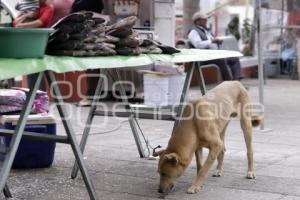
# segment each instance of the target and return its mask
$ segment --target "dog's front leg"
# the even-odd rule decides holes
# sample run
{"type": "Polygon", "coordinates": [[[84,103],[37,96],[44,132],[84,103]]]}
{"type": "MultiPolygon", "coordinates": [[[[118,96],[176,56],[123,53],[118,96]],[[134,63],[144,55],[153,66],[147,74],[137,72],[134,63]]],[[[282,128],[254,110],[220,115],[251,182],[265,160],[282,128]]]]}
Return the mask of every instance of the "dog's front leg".
{"type": "Polygon", "coordinates": [[[202,165],[203,156],[203,152],[202,147],[200,147],[196,150],[195,155],[196,159],[197,171],[197,176],[198,174],[201,169],[203,164],[202,165]]]}
{"type": "Polygon", "coordinates": [[[187,193],[192,194],[196,193],[200,191],[204,181],[206,177],[208,172],[211,167],[222,149],[223,145],[222,141],[219,138],[218,140],[212,143],[210,147],[209,153],[207,159],[202,167],[199,172],[196,179],[192,185],[187,191],[187,193]]]}

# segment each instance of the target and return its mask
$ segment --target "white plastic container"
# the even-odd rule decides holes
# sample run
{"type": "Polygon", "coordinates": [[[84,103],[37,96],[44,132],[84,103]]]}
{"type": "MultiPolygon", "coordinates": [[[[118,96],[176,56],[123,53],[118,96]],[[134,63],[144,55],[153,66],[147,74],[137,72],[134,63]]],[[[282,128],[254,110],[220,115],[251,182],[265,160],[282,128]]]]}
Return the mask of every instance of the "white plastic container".
{"type": "Polygon", "coordinates": [[[144,74],[144,104],[150,106],[164,106],[168,105],[168,95],[169,81],[168,76],[164,76],[152,74],[144,74]]]}
{"type": "Polygon", "coordinates": [[[173,75],[168,77],[169,81],[168,98],[168,104],[171,105],[178,105],[180,101],[181,96],[184,84],[186,76],[187,75],[173,75]]]}
{"type": "Polygon", "coordinates": [[[165,76],[154,74],[145,74],[144,77],[144,104],[150,106],[158,106],[177,105],[179,104],[184,84],[186,76],[185,74],[183,75],[177,75],[165,76]]]}

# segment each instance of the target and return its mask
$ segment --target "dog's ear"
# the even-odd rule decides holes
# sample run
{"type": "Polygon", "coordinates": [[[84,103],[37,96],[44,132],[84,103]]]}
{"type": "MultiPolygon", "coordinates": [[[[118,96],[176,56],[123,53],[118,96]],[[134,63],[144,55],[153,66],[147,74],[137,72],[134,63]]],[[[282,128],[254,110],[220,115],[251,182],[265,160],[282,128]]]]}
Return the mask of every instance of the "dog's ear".
{"type": "Polygon", "coordinates": [[[168,162],[172,162],[171,163],[176,165],[177,164],[179,163],[179,156],[175,153],[169,153],[171,154],[167,154],[166,153],[165,158],[168,162]]]}
{"type": "Polygon", "coordinates": [[[159,156],[165,152],[165,150],[161,150],[157,152],[153,151],[153,155],[152,153],[153,157],[155,157],[159,156]]]}

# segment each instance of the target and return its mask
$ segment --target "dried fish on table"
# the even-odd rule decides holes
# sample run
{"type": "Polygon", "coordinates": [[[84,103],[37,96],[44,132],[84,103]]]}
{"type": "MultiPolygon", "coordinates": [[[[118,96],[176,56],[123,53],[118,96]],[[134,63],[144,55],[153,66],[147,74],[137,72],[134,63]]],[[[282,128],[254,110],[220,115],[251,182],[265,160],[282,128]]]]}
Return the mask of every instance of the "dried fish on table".
{"type": "Polygon", "coordinates": [[[48,48],[46,49],[53,50],[80,50],[84,48],[84,43],[79,41],[69,40],[63,43],[58,43],[49,45],[48,43],[48,48]]]}
{"type": "Polygon", "coordinates": [[[138,33],[133,30],[133,27],[136,23],[137,18],[134,16],[125,18],[110,26],[106,25],[106,20],[100,17],[96,17],[93,12],[78,12],[80,13],[75,13],[68,16],[59,21],[54,27],[57,31],[49,37],[49,40],[47,49],[47,53],[53,55],[76,56],[104,56],[120,54],[121,55],[138,55],[141,53],[175,53],[179,51],[173,47],[164,46],[157,42],[150,40],[138,40],[138,33]]]}
{"type": "Polygon", "coordinates": [[[95,36],[95,38],[94,42],[98,43],[103,42],[112,43],[116,43],[120,41],[120,40],[119,38],[107,35],[103,36],[101,36],[99,37],[95,36]]]}
{"type": "Polygon", "coordinates": [[[139,40],[133,37],[129,37],[131,36],[124,38],[120,39],[120,40],[116,45],[119,47],[126,47],[135,48],[139,46],[139,40]]]}
{"type": "Polygon", "coordinates": [[[131,16],[120,20],[114,24],[108,27],[109,30],[107,31],[111,30],[118,29],[126,27],[129,28],[134,28],[132,27],[136,24],[137,18],[136,16],[131,16]]]}
{"type": "Polygon", "coordinates": [[[117,54],[126,56],[133,55],[137,55],[141,54],[140,49],[138,48],[120,47],[117,47],[116,50],[117,54]]]}
{"type": "Polygon", "coordinates": [[[114,29],[113,29],[107,32],[107,35],[109,35],[120,38],[125,38],[132,34],[133,34],[133,32],[132,28],[124,27],[120,27],[122,28],[114,29]]]}

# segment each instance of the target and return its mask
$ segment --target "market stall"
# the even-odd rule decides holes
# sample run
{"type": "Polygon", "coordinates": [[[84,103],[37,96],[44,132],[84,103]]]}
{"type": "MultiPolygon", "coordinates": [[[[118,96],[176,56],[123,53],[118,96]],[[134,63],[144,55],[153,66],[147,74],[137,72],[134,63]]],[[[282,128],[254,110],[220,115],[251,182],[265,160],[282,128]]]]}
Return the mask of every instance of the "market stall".
{"type": "MultiPolygon", "coordinates": [[[[82,153],[75,137],[75,133],[69,120],[65,118],[66,112],[61,94],[55,80],[54,72],[62,73],[66,72],[100,68],[104,69],[113,68],[117,79],[119,78],[118,73],[118,69],[125,67],[137,67],[146,64],[150,64],[158,60],[162,61],[188,63],[194,63],[189,70],[186,79],[181,102],[185,101],[186,95],[194,70],[198,71],[198,75],[201,75],[200,67],[201,61],[232,57],[241,57],[240,52],[203,50],[191,49],[193,50],[182,50],[182,52],[172,55],[152,55],[152,54],[136,56],[121,56],[99,57],[84,58],[64,57],[46,56],[40,59],[12,59],[0,58],[0,80],[11,78],[17,76],[38,73],[39,75],[35,82],[35,85],[31,88],[15,131],[11,131],[0,129],[0,135],[5,136],[12,136],[12,141],[10,145],[9,150],[0,173],[0,189],[5,189],[5,195],[9,197],[9,191],[5,184],[6,184],[18,147],[23,136],[31,139],[53,141],[59,143],[67,144],[71,146],[88,191],[90,199],[97,199],[96,193],[84,162],[82,153]],[[38,87],[45,73],[49,85],[52,85],[54,97],[67,136],[47,136],[36,133],[32,133],[24,132],[25,125],[27,121],[36,93],[38,87]]],[[[89,132],[88,124],[92,124],[92,121],[96,107],[97,96],[95,95],[93,105],[91,108],[83,138],[81,145],[83,151],[89,132]]],[[[136,118],[132,114],[128,116],[133,133],[134,138],[141,157],[144,156],[139,138],[133,120],[136,118]]],[[[101,82],[100,79],[97,88],[96,94],[101,91],[101,82]]],[[[181,116],[182,106],[177,109],[177,115],[181,116]]],[[[123,93],[123,102],[128,105],[127,99],[123,93]]]]}

